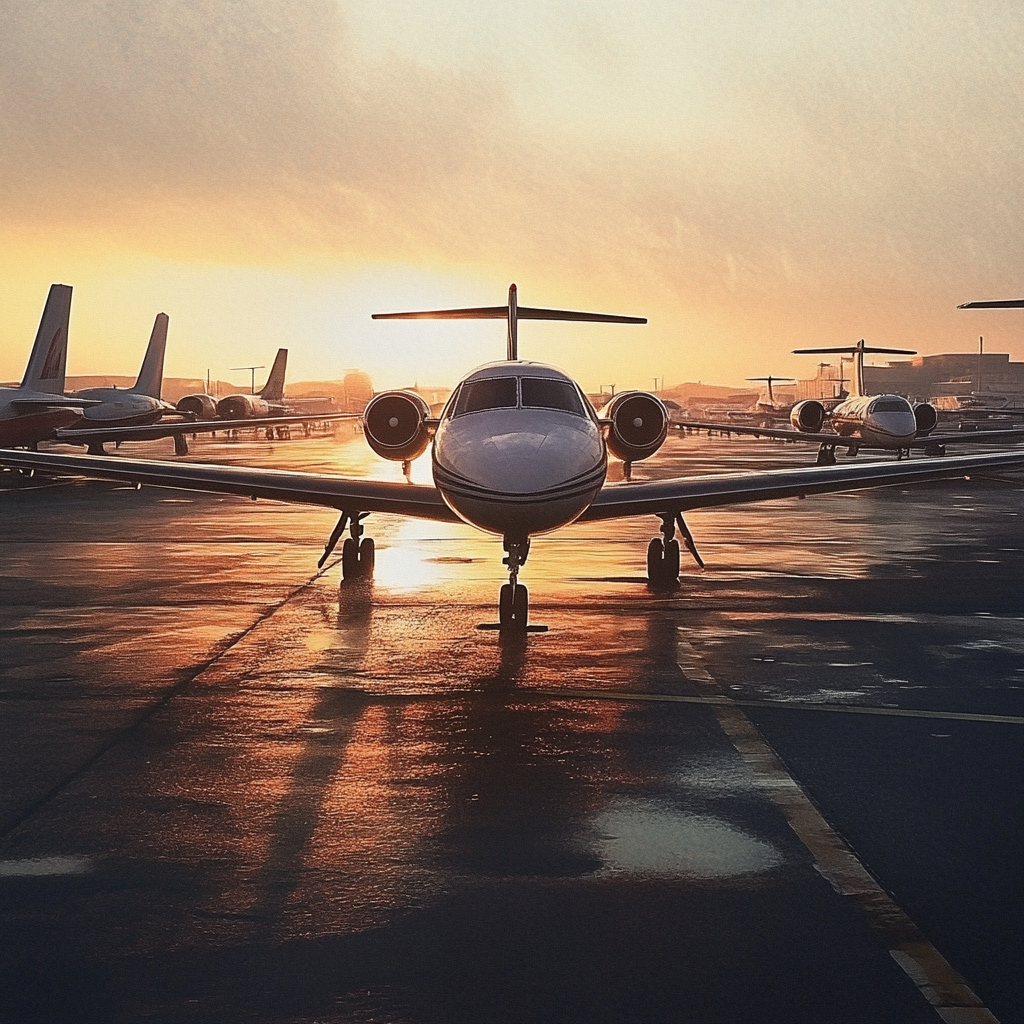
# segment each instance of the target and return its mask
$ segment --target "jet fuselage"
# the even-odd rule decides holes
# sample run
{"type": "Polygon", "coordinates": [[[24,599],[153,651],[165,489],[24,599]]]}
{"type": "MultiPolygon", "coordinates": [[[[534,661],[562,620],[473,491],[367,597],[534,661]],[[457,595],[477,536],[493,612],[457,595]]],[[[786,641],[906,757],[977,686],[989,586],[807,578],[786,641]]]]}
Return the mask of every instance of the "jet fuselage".
{"type": "Polygon", "coordinates": [[[869,446],[887,449],[900,449],[910,444],[917,435],[917,424],[912,406],[906,399],[895,395],[880,395],[876,396],[853,396],[836,405],[829,416],[829,421],[839,435],[846,437],[858,436],[869,446]]]}
{"type": "Polygon", "coordinates": [[[470,373],[453,393],[441,416],[433,441],[432,460],[434,482],[446,504],[464,521],[482,530],[507,537],[525,537],[554,530],[573,522],[589,507],[604,483],[607,469],[607,453],[601,427],[590,405],[574,381],[562,371],[549,365],[518,360],[491,363],[470,373]]]}

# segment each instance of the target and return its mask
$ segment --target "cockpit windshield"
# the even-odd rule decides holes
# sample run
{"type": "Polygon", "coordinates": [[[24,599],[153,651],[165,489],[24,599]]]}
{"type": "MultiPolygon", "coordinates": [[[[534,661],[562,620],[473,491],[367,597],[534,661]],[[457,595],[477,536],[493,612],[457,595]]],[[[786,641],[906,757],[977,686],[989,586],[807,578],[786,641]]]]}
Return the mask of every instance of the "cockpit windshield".
{"type": "Polygon", "coordinates": [[[453,415],[458,416],[469,413],[502,408],[516,408],[518,403],[517,382],[516,377],[497,377],[478,380],[462,384],[453,415]]]}
{"type": "Polygon", "coordinates": [[[554,409],[580,416],[585,415],[580,397],[576,389],[567,381],[537,377],[522,377],[521,382],[522,407],[554,409]]]}
{"type": "Polygon", "coordinates": [[[890,398],[878,399],[870,404],[869,413],[906,412],[911,411],[909,404],[905,399],[895,398],[890,398]]]}
{"type": "Polygon", "coordinates": [[[587,417],[583,401],[576,387],[569,381],[549,378],[526,376],[521,378],[501,376],[474,380],[464,383],[458,392],[449,415],[456,417],[475,412],[519,407],[556,410],[580,417],[587,417]]]}

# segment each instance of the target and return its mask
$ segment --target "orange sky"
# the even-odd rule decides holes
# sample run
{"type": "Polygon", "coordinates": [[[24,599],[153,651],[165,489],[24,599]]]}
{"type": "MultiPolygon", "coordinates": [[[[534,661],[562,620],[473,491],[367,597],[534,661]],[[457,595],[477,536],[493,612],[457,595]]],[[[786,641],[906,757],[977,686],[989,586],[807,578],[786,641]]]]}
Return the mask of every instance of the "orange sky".
{"type": "Polygon", "coordinates": [[[973,350],[984,333],[987,348],[1024,360],[1024,313],[956,311],[959,301],[1024,295],[1024,10],[1018,3],[872,2],[841,6],[799,2],[577,3],[380,2],[176,0],[153,4],[115,0],[86,4],[16,0],[0,7],[0,379],[20,379],[48,285],[55,280],[75,285],[68,372],[135,373],[155,313],[169,313],[168,374],[243,379],[230,367],[270,361],[278,344],[291,348],[291,379],[338,376],[348,367],[365,367],[379,386],[453,381],[468,367],[504,354],[501,323],[372,323],[371,311],[501,302],[510,280],[520,284],[520,301],[647,316],[646,328],[524,323],[519,352],[566,367],[589,389],[698,379],[734,383],[751,374],[812,374],[813,361],[788,354],[792,347],[869,341],[929,351],[973,350]]]}

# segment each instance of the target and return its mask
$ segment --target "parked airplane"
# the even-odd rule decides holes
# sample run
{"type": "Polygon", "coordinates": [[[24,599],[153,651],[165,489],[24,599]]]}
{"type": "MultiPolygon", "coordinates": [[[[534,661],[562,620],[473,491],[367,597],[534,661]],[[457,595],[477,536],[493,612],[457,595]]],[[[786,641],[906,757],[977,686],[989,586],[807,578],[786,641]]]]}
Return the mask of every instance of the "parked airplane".
{"type": "Polygon", "coordinates": [[[344,580],[372,574],[375,546],[362,527],[367,514],[381,512],[440,521],[461,521],[502,538],[510,580],[500,590],[498,628],[519,632],[528,629],[528,594],[517,578],[528,557],[532,537],[570,524],[644,515],[658,516],[662,526],[647,548],[648,580],[657,587],[678,583],[680,551],[677,528],[694,559],[701,562],[683,514],[692,509],[901,483],[906,484],[1024,465],[1024,451],[940,459],[763,471],[605,486],[608,454],[632,463],[653,456],[666,438],[668,423],[665,407],[655,395],[638,391],[617,394],[600,419],[570,376],[555,367],[517,358],[517,321],[521,319],[645,323],[642,318],[518,306],[515,284],[504,306],[375,315],[380,318],[507,319],[507,359],[477,368],[461,381],[438,418],[431,417],[425,401],[414,392],[394,391],[375,395],[363,414],[365,437],[373,450],[387,459],[407,462],[432,447],[433,485],[346,479],[334,476],[254,468],[21,452],[0,452],[2,465],[52,472],[65,472],[190,490],[219,492],[331,507],[341,513],[320,560],[322,566],[346,531],[341,560],[344,580]]]}
{"type": "Polygon", "coordinates": [[[284,388],[288,350],[280,347],[266,382],[258,394],[239,393],[219,399],[207,394],[189,394],[177,402],[178,411],[188,414],[199,420],[211,420],[217,418],[224,420],[235,420],[261,418],[288,414],[289,410],[283,405],[284,388]]]}
{"type": "Polygon", "coordinates": [[[86,408],[83,415],[83,424],[91,427],[136,426],[155,422],[165,415],[176,411],[174,406],[161,400],[164,360],[168,326],[167,314],[161,313],[156,316],[150,339],[136,383],[131,388],[97,387],[81,390],[68,397],[86,399],[97,403],[86,408]]]}
{"type": "Polygon", "coordinates": [[[72,287],[54,283],[50,288],[23,380],[18,386],[0,388],[0,446],[35,446],[39,441],[51,436],[55,429],[77,421],[88,407],[97,403],[79,396],[67,397],[64,393],[68,335],[72,287]]]}
{"type": "Polygon", "coordinates": [[[1007,441],[1024,435],[1024,430],[999,430],[937,435],[933,433],[939,417],[934,406],[927,402],[913,403],[898,395],[864,395],[864,355],[868,353],[915,354],[913,350],[869,347],[862,338],[856,346],[802,349],[794,350],[795,354],[841,353],[853,355],[851,391],[848,397],[829,406],[814,398],[795,403],[789,415],[793,429],[781,429],[691,420],[679,421],[680,428],[751,434],[755,436],[819,444],[816,465],[835,465],[835,448],[844,447],[854,456],[863,448],[895,451],[899,459],[912,448],[923,448],[927,454],[942,455],[949,443],[1007,441]]]}

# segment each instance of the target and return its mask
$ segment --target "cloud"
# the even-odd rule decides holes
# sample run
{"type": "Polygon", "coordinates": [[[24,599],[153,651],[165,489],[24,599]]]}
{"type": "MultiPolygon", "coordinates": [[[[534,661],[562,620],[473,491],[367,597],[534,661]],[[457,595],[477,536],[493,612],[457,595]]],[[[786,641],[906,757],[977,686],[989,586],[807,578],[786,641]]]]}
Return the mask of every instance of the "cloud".
{"type": "MultiPolygon", "coordinates": [[[[112,0],[82,4],[40,0],[0,7],[0,175],[5,187],[0,219],[20,232],[92,232],[116,245],[177,258],[271,265],[307,260],[451,263],[546,276],[564,288],[583,282],[622,297],[642,292],[655,305],[694,312],[738,332],[757,324],[781,337],[794,327],[843,330],[848,309],[883,301],[885,315],[919,320],[922,304],[972,297],[972,289],[1008,288],[1023,264],[1024,215],[1019,199],[1024,30],[1016,5],[981,4],[951,14],[946,4],[881,2],[841,11],[793,2],[758,11],[740,3],[690,4],[631,39],[610,39],[588,6],[585,33],[574,33],[581,11],[553,9],[568,76],[617,50],[608,74],[642,112],[645,46],[659,64],[649,123],[627,125],[628,105],[598,131],[592,109],[582,128],[564,110],[552,124],[522,108],[530,80],[554,80],[552,51],[511,68],[493,42],[468,62],[417,59],[415,49],[369,53],[355,44],[342,7],[328,0],[172,0],[158,4],[112,0]],[[680,94],[678,122],[664,94],[685,85],[696,90],[680,94]]],[[[547,25],[522,25],[523,39],[543,37],[547,25]]]]}

